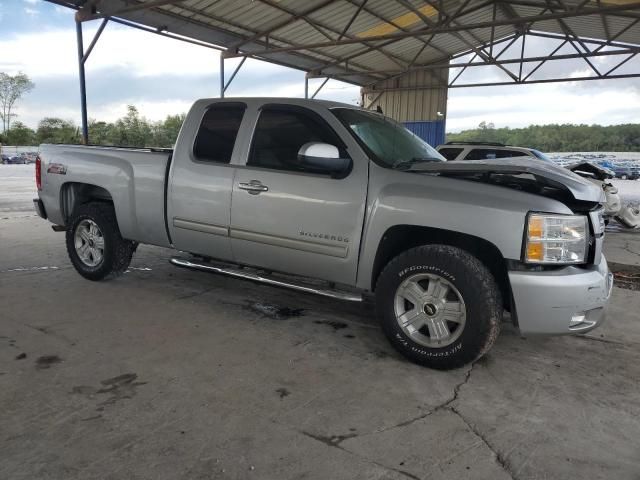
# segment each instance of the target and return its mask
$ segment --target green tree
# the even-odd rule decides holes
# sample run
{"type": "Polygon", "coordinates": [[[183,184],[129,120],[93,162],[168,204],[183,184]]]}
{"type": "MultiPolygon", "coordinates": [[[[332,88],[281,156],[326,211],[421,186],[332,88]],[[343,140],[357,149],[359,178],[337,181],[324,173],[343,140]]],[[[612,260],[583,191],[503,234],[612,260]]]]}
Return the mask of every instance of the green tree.
{"type": "Polygon", "coordinates": [[[26,93],[33,89],[35,85],[26,74],[21,72],[13,76],[0,71],[0,117],[3,123],[3,132],[7,132],[11,127],[11,118],[17,115],[11,112],[17,101],[26,93]]]}
{"type": "Polygon", "coordinates": [[[168,148],[173,146],[176,140],[180,129],[185,119],[185,114],[180,114],[176,115],[169,115],[162,121],[157,123],[152,126],[153,134],[151,145],[158,147],[163,147],[168,148]]]}
{"type": "Polygon", "coordinates": [[[55,117],[46,117],[39,122],[36,132],[36,137],[37,143],[69,143],[73,144],[80,143],[80,136],[77,127],[70,121],[55,117]]]}
{"type": "Polygon", "coordinates": [[[146,118],[141,117],[136,107],[132,105],[127,105],[127,114],[123,117],[117,120],[114,125],[112,141],[115,145],[140,147],[151,146],[150,143],[152,135],[152,128],[146,118]]]}
{"type": "Polygon", "coordinates": [[[23,146],[28,145],[33,145],[35,142],[35,132],[31,129],[24,125],[22,122],[16,121],[10,129],[6,133],[6,143],[10,145],[19,145],[23,146]]]}
{"type": "Polygon", "coordinates": [[[101,121],[91,120],[89,123],[89,137],[90,143],[98,145],[113,145],[114,129],[114,124],[101,121]]]}
{"type": "Polygon", "coordinates": [[[546,152],[593,151],[640,151],[640,124],[628,124],[607,126],[593,125],[575,125],[567,124],[533,125],[523,128],[512,129],[508,128],[493,128],[492,123],[482,122],[477,129],[467,130],[457,133],[451,133],[447,135],[447,141],[490,142],[497,142],[510,145],[532,147],[546,152]]]}

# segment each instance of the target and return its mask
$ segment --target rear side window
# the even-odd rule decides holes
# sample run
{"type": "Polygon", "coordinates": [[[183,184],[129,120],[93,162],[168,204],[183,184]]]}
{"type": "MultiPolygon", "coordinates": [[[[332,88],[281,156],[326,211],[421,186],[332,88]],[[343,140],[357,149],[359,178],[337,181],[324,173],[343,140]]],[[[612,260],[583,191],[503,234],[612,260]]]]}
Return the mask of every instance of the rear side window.
{"type": "Polygon", "coordinates": [[[339,148],[342,156],[346,157],[346,153],[342,147],[342,142],[334,131],[322,118],[310,111],[301,108],[279,107],[266,107],[261,113],[255,130],[250,157],[246,165],[271,169],[315,173],[299,163],[298,152],[301,146],[309,142],[319,142],[331,144],[339,148]]]}
{"type": "Polygon", "coordinates": [[[194,154],[197,160],[206,162],[219,163],[230,163],[236,139],[244,113],[246,105],[237,103],[231,103],[229,104],[216,104],[209,108],[205,113],[197,134],[194,146],[194,154]]]}
{"type": "Polygon", "coordinates": [[[493,159],[498,158],[496,149],[473,149],[466,155],[465,160],[476,160],[493,159]]]}
{"type": "Polygon", "coordinates": [[[438,150],[438,152],[448,160],[454,160],[463,150],[463,148],[453,148],[449,147],[438,150]]]}
{"type": "Polygon", "coordinates": [[[508,150],[503,150],[498,152],[499,154],[498,158],[508,158],[515,157],[530,156],[525,153],[520,151],[508,150]]]}
{"type": "Polygon", "coordinates": [[[528,156],[526,153],[518,151],[512,150],[508,150],[492,149],[485,148],[481,149],[473,149],[466,155],[465,160],[476,160],[495,159],[528,156]]]}

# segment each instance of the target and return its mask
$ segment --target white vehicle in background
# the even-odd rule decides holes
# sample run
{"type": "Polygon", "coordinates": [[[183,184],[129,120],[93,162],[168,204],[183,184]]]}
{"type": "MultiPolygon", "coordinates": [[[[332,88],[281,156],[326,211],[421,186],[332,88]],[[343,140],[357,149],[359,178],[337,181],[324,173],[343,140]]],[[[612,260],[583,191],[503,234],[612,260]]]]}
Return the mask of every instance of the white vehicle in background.
{"type": "Polygon", "coordinates": [[[554,162],[543,153],[535,149],[524,147],[505,145],[500,143],[482,142],[448,142],[437,147],[438,152],[445,157],[448,161],[471,160],[491,160],[504,158],[525,157],[530,157],[549,162],[554,162]]]}
{"type": "Polygon", "coordinates": [[[553,163],[566,168],[598,185],[604,192],[606,200],[604,207],[605,220],[607,224],[611,218],[615,218],[622,226],[629,228],[640,228],[640,212],[636,206],[631,205],[623,206],[617,189],[609,180],[617,176],[615,172],[584,159],[578,159],[574,162],[552,160],[543,153],[533,148],[505,145],[500,143],[478,142],[448,142],[437,147],[438,152],[449,161],[492,160],[519,157],[529,157],[533,160],[538,160],[553,163]]]}

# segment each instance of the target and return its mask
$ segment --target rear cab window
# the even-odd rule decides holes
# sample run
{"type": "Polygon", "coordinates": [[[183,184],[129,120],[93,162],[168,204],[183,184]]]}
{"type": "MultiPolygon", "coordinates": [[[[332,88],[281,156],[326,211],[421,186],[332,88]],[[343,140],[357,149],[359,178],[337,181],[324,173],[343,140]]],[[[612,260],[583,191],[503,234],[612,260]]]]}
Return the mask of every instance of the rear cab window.
{"type": "Polygon", "coordinates": [[[237,136],[246,107],[243,103],[235,102],[231,103],[216,103],[209,107],[205,112],[194,142],[193,153],[197,161],[226,164],[230,163],[237,136]]]}

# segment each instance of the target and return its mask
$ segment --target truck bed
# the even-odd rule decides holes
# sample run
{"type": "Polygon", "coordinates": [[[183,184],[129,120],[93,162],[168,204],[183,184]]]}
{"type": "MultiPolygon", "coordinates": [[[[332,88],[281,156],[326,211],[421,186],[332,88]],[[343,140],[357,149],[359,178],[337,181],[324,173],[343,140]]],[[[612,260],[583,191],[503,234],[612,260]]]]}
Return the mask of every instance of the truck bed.
{"type": "Polygon", "coordinates": [[[172,153],[171,149],[42,144],[39,155],[42,163],[42,191],[40,195],[46,207],[50,221],[65,226],[69,213],[64,206],[71,203],[72,197],[83,192],[75,186],[88,185],[103,189],[109,193],[114,204],[122,237],[140,242],[164,246],[170,246],[165,225],[165,199],[166,179],[172,153]],[[62,165],[64,173],[55,173],[61,170],[50,169],[52,164],[62,165]]]}

